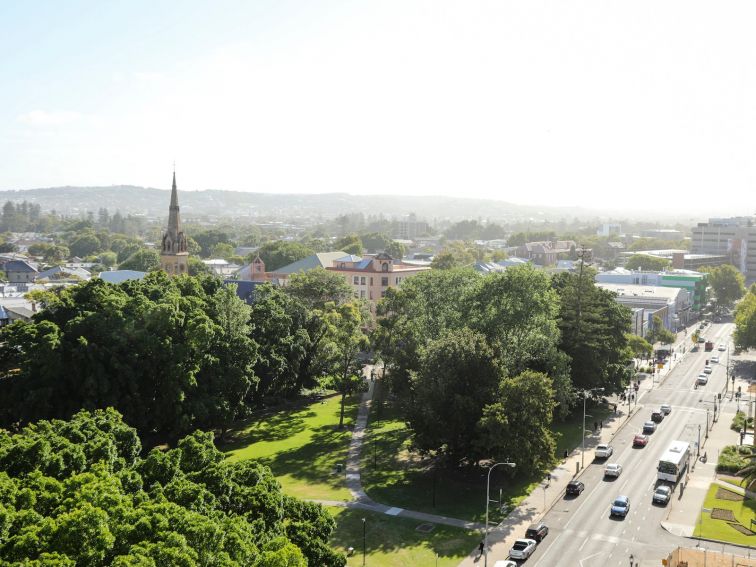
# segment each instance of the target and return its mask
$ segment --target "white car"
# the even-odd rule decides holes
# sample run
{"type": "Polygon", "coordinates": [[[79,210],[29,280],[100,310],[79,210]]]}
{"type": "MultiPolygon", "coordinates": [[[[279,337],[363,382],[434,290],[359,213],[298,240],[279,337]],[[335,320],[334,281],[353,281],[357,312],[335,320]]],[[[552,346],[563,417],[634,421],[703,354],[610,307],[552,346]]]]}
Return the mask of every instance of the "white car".
{"type": "Polygon", "coordinates": [[[621,465],[616,463],[610,463],[605,466],[604,476],[616,477],[614,478],[619,477],[622,471],[621,465]]]}
{"type": "Polygon", "coordinates": [[[494,567],[518,567],[517,563],[513,561],[509,560],[499,560],[494,563],[494,567]]]}
{"type": "Polygon", "coordinates": [[[711,363],[719,363],[719,357],[715,355],[716,356],[712,356],[710,360],[711,363]]]}
{"type": "Polygon", "coordinates": [[[705,374],[699,374],[699,375],[696,382],[698,385],[706,385],[708,382],[708,376],[705,374]]]}
{"type": "Polygon", "coordinates": [[[671,413],[672,409],[671,405],[666,403],[660,405],[660,410],[664,415],[668,415],[671,413]]]}
{"type": "Polygon", "coordinates": [[[714,369],[710,366],[708,365],[704,367],[703,373],[706,374],[711,374],[713,370],[714,369]]]}
{"type": "Polygon", "coordinates": [[[606,444],[598,444],[595,450],[595,457],[598,459],[604,459],[610,457],[613,453],[613,446],[606,444]]]}
{"type": "Polygon", "coordinates": [[[509,552],[509,558],[523,560],[529,558],[536,549],[537,541],[530,539],[517,539],[513,545],[509,552]]]}
{"type": "Polygon", "coordinates": [[[726,346],[724,344],[720,344],[718,347],[718,351],[722,352],[726,351],[726,346]]]}

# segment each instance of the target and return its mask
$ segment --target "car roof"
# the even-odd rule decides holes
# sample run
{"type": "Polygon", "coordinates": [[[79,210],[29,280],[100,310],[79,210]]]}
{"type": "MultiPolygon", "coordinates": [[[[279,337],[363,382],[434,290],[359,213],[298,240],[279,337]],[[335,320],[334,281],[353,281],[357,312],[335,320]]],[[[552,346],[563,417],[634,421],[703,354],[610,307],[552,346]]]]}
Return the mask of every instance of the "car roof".
{"type": "Polygon", "coordinates": [[[671,488],[669,486],[663,485],[661,485],[656,488],[657,493],[659,491],[671,492],[671,488]]]}
{"type": "Polygon", "coordinates": [[[569,481],[568,485],[573,485],[582,484],[582,481],[576,480],[572,480],[570,481],[569,481]]]}
{"type": "Polygon", "coordinates": [[[616,502],[620,501],[624,502],[628,502],[629,501],[629,497],[622,495],[620,495],[616,497],[614,501],[616,502]]]}

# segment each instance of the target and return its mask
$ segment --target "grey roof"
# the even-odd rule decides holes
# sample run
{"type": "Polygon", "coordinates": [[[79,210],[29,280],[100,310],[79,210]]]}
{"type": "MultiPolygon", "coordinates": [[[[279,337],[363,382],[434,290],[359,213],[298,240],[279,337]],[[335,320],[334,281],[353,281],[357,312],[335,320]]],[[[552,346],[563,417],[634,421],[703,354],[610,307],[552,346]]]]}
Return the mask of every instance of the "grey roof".
{"type": "Polygon", "coordinates": [[[75,276],[75,277],[83,280],[87,280],[91,278],[91,273],[82,268],[71,268],[63,266],[56,266],[38,274],[38,279],[52,278],[53,279],[64,279],[67,277],[75,276]]]}
{"type": "Polygon", "coordinates": [[[37,269],[31,264],[23,260],[10,260],[4,264],[3,269],[7,272],[11,271],[16,272],[37,272],[37,269]]]}
{"type": "Polygon", "coordinates": [[[362,261],[362,257],[350,254],[339,258],[335,259],[335,261],[340,262],[358,262],[362,261]]]}
{"type": "Polygon", "coordinates": [[[115,270],[113,271],[100,272],[99,277],[108,283],[119,284],[129,280],[139,279],[140,280],[146,276],[147,272],[131,270],[115,270]]]}
{"type": "Polygon", "coordinates": [[[29,319],[34,315],[34,311],[28,307],[20,306],[6,306],[5,310],[10,313],[13,313],[22,317],[22,318],[29,319]]]}
{"type": "Polygon", "coordinates": [[[275,273],[290,274],[308,271],[320,267],[326,268],[332,266],[335,260],[346,255],[345,251],[336,251],[330,252],[317,253],[283,267],[276,270],[270,270],[275,273]]]}

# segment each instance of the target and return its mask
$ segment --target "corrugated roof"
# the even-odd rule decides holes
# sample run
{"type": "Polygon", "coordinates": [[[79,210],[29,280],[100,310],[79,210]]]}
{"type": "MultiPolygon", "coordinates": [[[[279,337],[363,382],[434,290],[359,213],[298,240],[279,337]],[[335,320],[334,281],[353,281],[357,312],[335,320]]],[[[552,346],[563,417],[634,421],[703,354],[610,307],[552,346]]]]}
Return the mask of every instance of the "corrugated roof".
{"type": "Polygon", "coordinates": [[[275,273],[290,274],[307,271],[320,267],[331,267],[333,263],[338,258],[346,255],[345,251],[336,251],[330,252],[317,253],[283,267],[276,270],[271,271],[275,273]]]}

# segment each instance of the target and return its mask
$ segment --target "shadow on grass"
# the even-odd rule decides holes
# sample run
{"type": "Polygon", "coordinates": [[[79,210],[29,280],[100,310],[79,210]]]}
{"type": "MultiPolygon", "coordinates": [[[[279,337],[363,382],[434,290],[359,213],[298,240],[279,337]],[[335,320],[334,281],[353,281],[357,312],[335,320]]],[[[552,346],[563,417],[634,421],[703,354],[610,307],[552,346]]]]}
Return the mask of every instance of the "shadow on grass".
{"type": "Polygon", "coordinates": [[[289,408],[261,414],[239,423],[233,434],[232,441],[220,447],[222,451],[248,450],[250,458],[270,467],[275,476],[288,476],[304,483],[322,483],[334,488],[344,488],[344,475],[335,473],[336,463],[345,463],[350,438],[359,400],[358,396],[347,398],[345,405],[345,423],[343,428],[338,428],[340,405],[336,399],[313,402],[306,406],[293,409],[289,408]],[[255,456],[254,443],[267,443],[267,455],[255,456]],[[322,409],[321,404],[329,404],[322,409]]]}
{"type": "Polygon", "coordinates": [[[368,556],[376,554],[399,554],[391,561],[378,561],[370,560],[370,564],[392,565],[431,564],[436,555],[441,559],[452,559],[458,561],[465,557],[476,544],[481,536],[475,531],[470,531],[444,526],[436,525],[430,533],[425,533],[415,530],[422,523],[416,520],[401,518],[351,509],[347,509],[336,513],[337,527],[331,537],[330,544],[345,551],[349,547],[355,548],[355,556],[359,558],[363,551],[363,518],[365,518],[364,537],[365,551],[368,556]]]}

